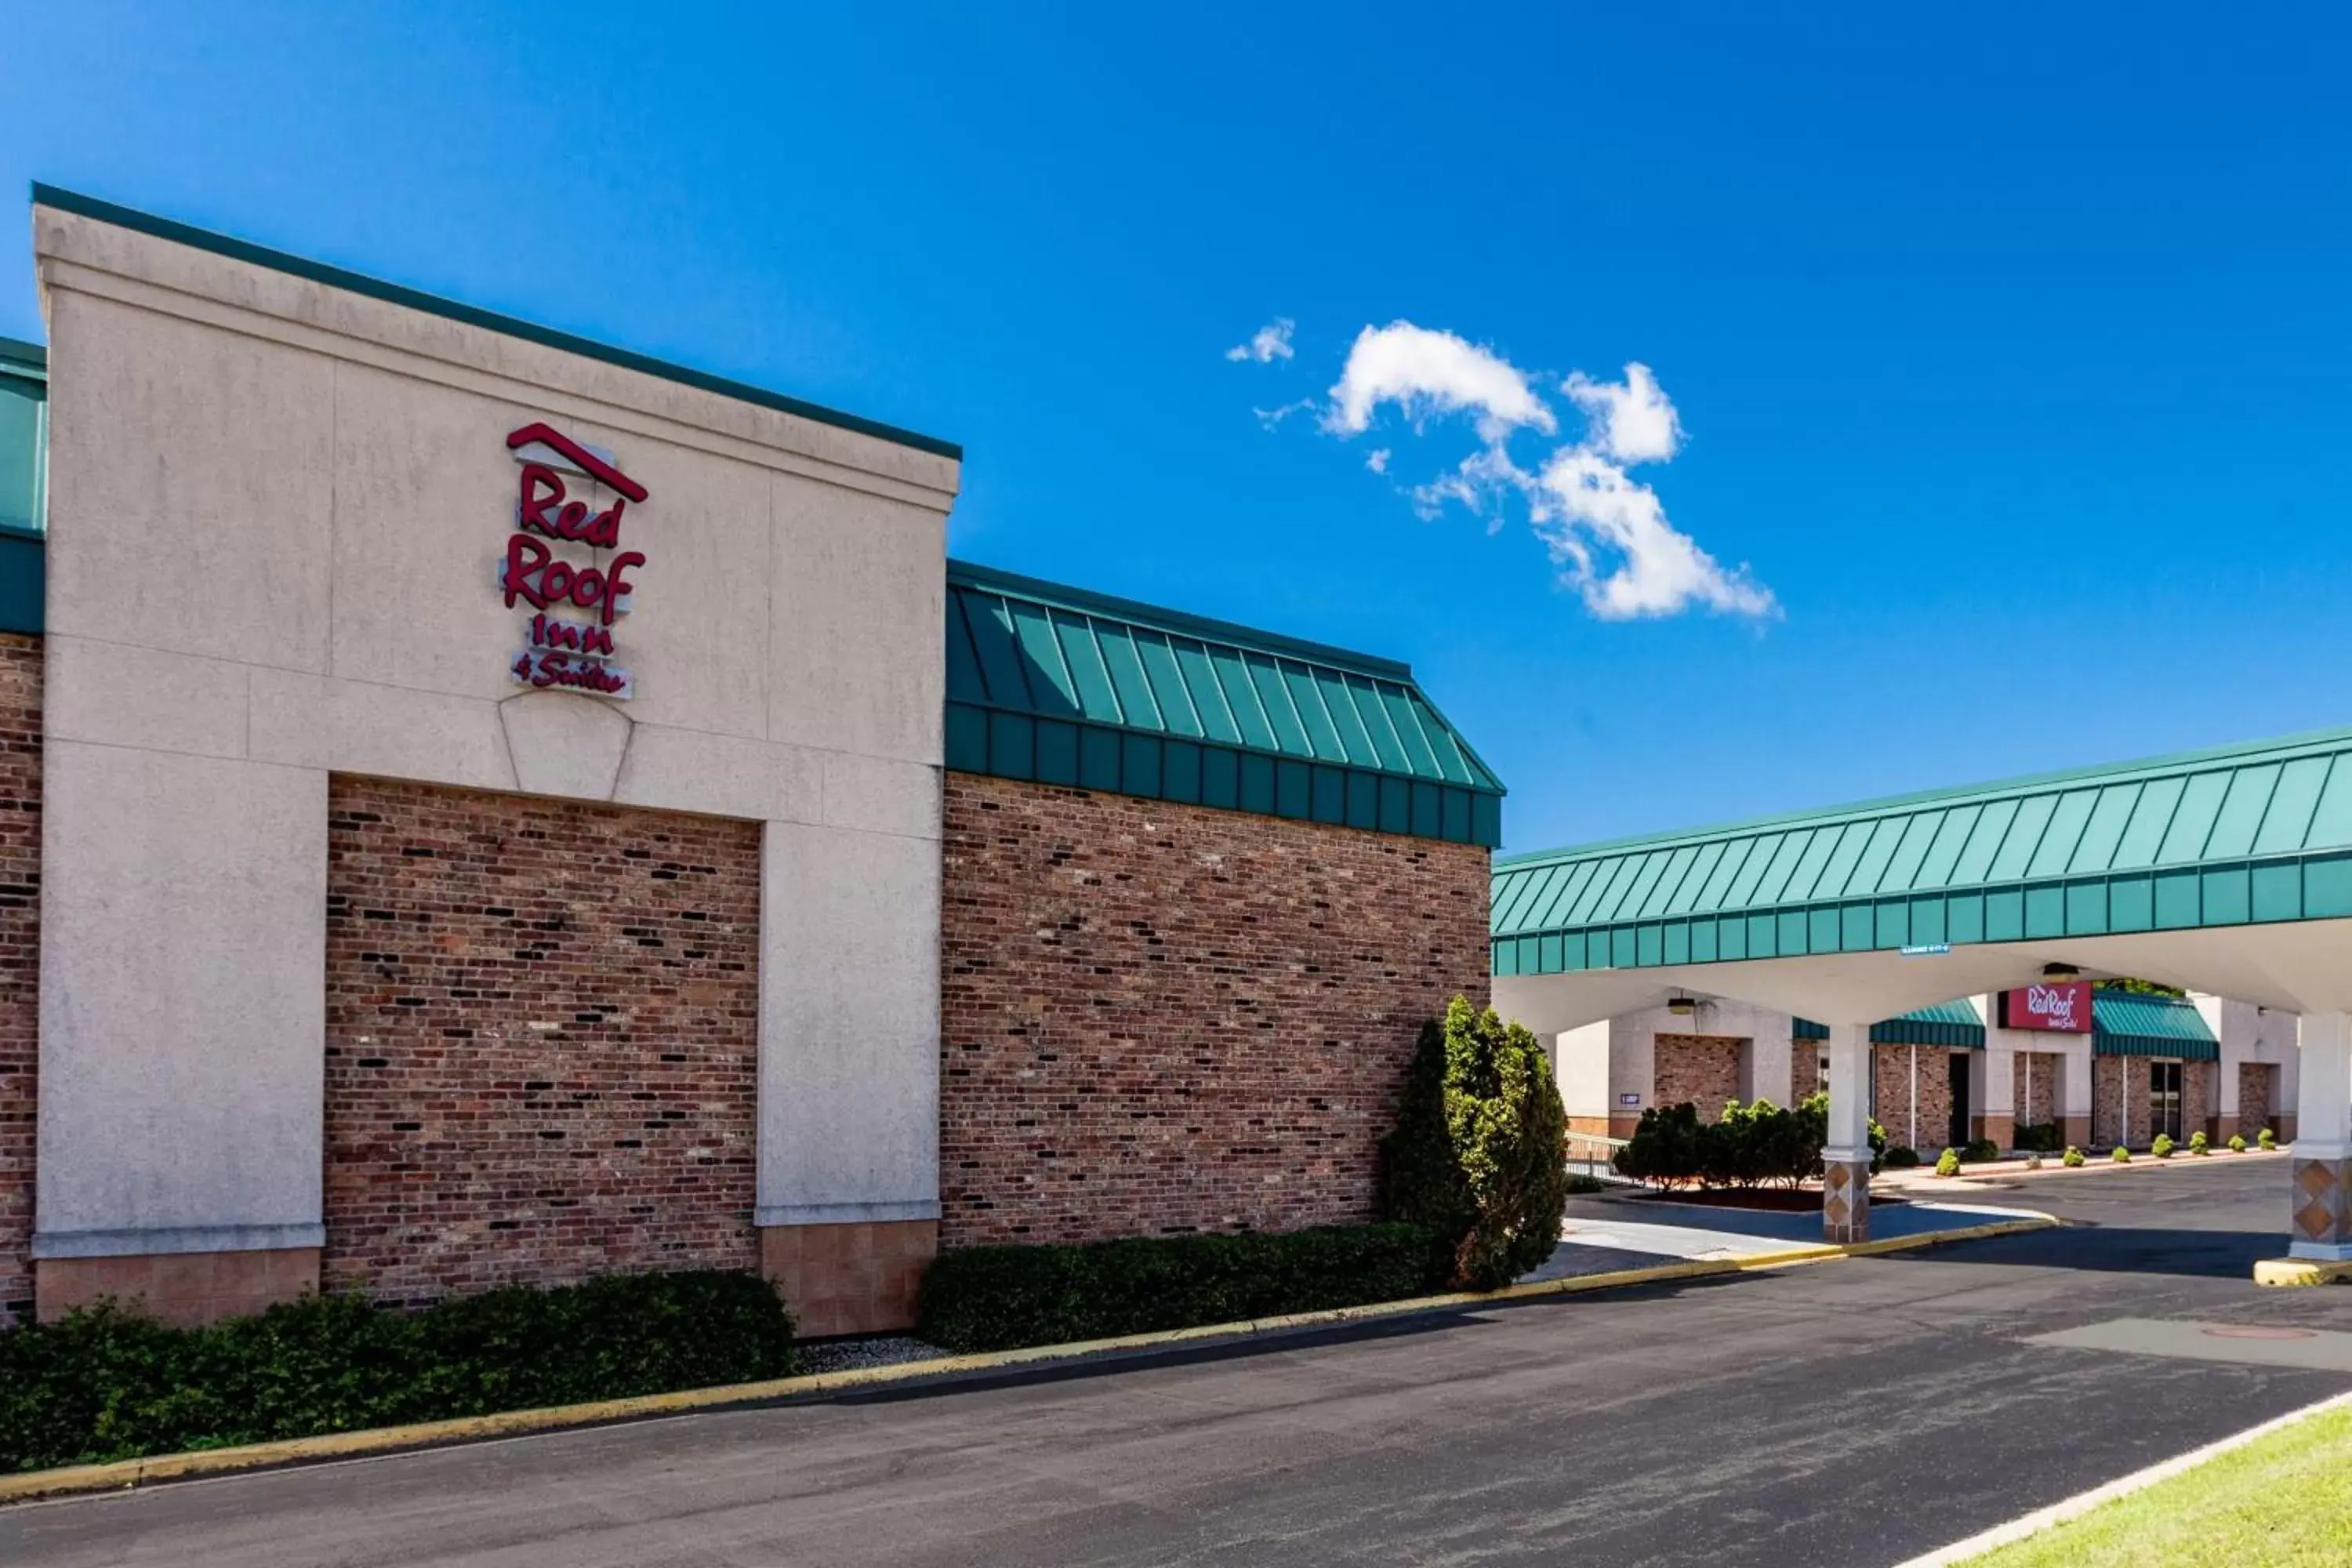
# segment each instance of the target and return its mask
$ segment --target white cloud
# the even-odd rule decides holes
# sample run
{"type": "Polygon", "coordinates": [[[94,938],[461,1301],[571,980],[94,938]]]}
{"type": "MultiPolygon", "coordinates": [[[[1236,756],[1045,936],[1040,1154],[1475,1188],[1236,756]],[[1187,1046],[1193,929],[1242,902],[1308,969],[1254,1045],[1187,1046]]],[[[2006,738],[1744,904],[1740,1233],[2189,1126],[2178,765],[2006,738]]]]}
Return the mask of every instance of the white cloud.
{"type": "Polygon", "coordinates": [[[1626,381],[1617,383],[1599,382],[1580,372],[1571,374],[1563,384],[1568,395],[1586,412],[1591,425],[1587,445],[1625,465],[1669,460],[1676,454],[1682,433],[1677,413],[1647,366],[1634,362],[1625,366],[1626,381]]]}
{"type": "MultiPolygon", "coordinates": [[[[1676,410],[1648,365],[1628,363],[1619,382],[1571,372],[1559,384],[1586,418],[1582,439],[1555,445],[1531,472],[1512,456],[1509,443],[1523,430],[1557,437],[1555,413],[1534,391],[1535,378],[1490,349],[1402,320],[1360,331],[1321,412],[1321,429],[1344,439],[1367,431],[1382,405],[1393,404],[1418,433],[1432,416],[1475,414],[1482,445],[1450,468],[1405,490],[1418,513],[1433,519],[1456,504],[1498,530],[1519,505],[1552,555],[1564,584],[1576,589],[1593,615],[1611,620],[1672,616],[1693,606],[1759,618],[1780,614],[1777,600],[1743,565],[1728,569],[1670,521],[1658,492],[1626,471],[1634,465],[1668,462],[1678,453],[1684,434],[1676,410]]],[[[1385,476],[1394,462],[1393,447],[1381,447],[1368,455],[1366,468],[1385,476]]],[[[1270,427],[1306,405],[1258,413],[1270,427]]]]}
{"type": "Polygon", "coordinates": [[[1536,395],[1527,377],[1504,359],[1450,332],[1427,330],[1400,319],[1384,328],[1365,327],[1352,344],[1339,382],[1330,389],[1331,405],[1323,421],[1325,429],[1343,437],[1364,433],[1380,404],[1393,403],[1416,424],[1432,415],[1475,411],[1482,437],[1492,445],[1517,427],[1532,427],[1549,434],[1558,428],[1553,411],[1536,395]]]}
{"type": "Polygon", "coordinates": [[[1769,590],[1752,581],[1744,566],[1727,571],[1687,535],[1672,527],[1656,492],[1587,446],[1560,448],[1543,465],[1530,505],[1531,521],[1591,611],[1605,620],[1669,616],[1695,604],[1720,612],[1756,616],[1776,616],[1780,607],[1769,590]]]}
{"type": "Polygon", "coordinates": [[[1296,322],[1286,318],[1278,318],[1255,331],[1246,342],[1228,349],[1223,356],[1229,361],[1237,363],[1253,362],[1263,364],[1277,359],[1288,360],[1295,356],[1291,341],[1296,322]]]}

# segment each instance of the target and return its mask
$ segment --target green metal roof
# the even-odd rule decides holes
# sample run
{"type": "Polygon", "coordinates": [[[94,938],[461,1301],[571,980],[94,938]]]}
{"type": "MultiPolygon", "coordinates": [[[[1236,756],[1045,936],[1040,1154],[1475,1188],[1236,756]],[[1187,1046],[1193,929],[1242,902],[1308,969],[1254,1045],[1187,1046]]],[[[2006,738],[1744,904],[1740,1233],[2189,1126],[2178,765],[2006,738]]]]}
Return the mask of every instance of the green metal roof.
{"type": "Polygon", "coordinates": [[[961,460],[959,445],[617,347],[247,242],[37,182],[31,186],[34,203],[441,317],[950,458],[961,460]]]}
{"type": "Polygon", "coordinates": [[[1406,665],[951,561],[946,602],[947,765],[959,770],[1492,847],[1499,842],[1502,784],[1420,689],[1406,665]]]}
{"type": "Polygon", "coordinates": [[[2218,1040],[2200,1013],[2191,1001],[2152,994],[2099,990],[2094,992],[2093,1020],[2093,1050],[2095,1055],[2179,1058],[2186,1059],[2219,1059],[2218,1040]]]}
{"type": "MultiPolygon", "coordinates": [[[[1964,997],[1918,1009],[1872,1026],[1868,1037],[1874,1045],[1909,1045],[1958,1048],[1983,1048],[1986,1043],[1985,1024],[1972,999],[1964,997]]],[[[1830,1031],[1826,1026],[1801,1017],[1793,1020],[1792,1036],[1801,1039],[1826,1039],[1830,1031]]]]}
{"type": "Polygon", "coordinates": [[[42,631],[45,592],[45,552],[47,375],[46,351],[40,346],[0,337],[0,631],[37,634],[42,631]]]}
{"type": "Polygon", "coordinates": [[[1532,974],[1895,948],[1916,944],[1989,942],[2352,916],[2352,728],[1650,837],[1497,858],[1490,913],[1496,974],[1532,974]]]}

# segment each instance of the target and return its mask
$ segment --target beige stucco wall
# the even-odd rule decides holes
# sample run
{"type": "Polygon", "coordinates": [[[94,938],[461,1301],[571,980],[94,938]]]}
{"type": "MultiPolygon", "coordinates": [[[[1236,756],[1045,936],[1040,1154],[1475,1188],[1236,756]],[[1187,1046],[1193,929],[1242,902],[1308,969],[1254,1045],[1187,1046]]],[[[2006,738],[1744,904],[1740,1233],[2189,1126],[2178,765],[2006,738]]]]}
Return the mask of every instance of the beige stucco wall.
{"type": "Polygon", "coordinates": [[[898,1218],[936,1215],[937,912],[944,520],[960,479],[955,460],[44,207],[34,230],[50,341],[47,749],[37,1252],[46,1257],[314,1243],[319,1214],[325,776],[337,771],[744,817],[769,824],[762,945],[762,1214],[846,1205],[898,1218]],[[652,493],[626,514],[624,544],[647,555],[614,637],[637,689],[630,703],[515,687],[507,673],[527,616],[491,585],[512,524],[517,470],[504,436],[534,418],[604,448],[652,493]]]}

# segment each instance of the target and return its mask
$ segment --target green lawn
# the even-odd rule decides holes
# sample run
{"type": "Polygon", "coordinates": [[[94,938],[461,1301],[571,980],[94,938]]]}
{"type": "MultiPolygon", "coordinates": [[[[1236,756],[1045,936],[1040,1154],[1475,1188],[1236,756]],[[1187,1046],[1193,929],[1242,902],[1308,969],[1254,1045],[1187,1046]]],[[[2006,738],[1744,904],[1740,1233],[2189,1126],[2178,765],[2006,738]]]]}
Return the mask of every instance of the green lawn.
{"type": "Polygon", "coordinates": [[[2342,1568],[2352,1563],[2352,1408],[2339,1408],[2303,1421],[2171,1479],[2007,1547],[1970,1559],[1965,1568],[2136,1568],[2160,1563],[2170,1568],[2228,1564],[2231,1568],[2342,1568]]]}

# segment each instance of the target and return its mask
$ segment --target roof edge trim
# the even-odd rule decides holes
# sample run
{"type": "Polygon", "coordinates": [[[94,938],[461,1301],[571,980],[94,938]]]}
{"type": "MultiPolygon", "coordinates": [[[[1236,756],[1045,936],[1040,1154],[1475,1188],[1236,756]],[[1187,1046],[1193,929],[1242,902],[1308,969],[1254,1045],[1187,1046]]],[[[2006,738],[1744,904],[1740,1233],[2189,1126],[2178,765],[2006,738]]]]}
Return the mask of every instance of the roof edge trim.
{"type": "Polygon", "coordinates": [[[580,356],[961,462],[963,448],[953,443],[526,321],[41,183],[32,184],[32,204],[123,227],[155,237],[580,356]]]}

